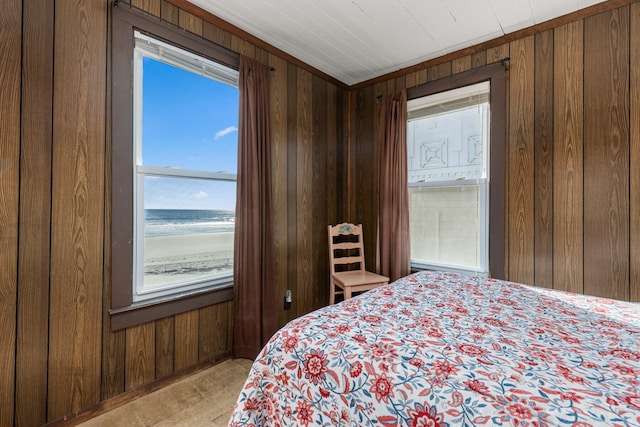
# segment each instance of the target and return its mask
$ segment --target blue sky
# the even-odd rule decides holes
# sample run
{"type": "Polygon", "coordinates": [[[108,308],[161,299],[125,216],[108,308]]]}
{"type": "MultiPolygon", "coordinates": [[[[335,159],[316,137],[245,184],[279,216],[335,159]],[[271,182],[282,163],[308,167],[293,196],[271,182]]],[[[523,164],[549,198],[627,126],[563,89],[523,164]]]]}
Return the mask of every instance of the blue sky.
{"type": "MultiPolygon", "coordinates": [[[[155,60],[144,57],[143,100],[143,165],[237,173],[237,151],[238,89],[155,60]]],[[[235,209],[235,183],[192,180],[147,178],[145,182],[145,207],[149,209],[235,209]]]]}

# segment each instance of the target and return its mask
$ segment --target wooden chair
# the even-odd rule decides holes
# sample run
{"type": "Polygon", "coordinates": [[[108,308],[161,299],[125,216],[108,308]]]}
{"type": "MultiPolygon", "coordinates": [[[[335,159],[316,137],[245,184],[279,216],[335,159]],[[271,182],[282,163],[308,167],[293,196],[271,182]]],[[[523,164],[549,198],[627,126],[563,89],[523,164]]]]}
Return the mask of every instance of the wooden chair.
{"type": "Polygon", "coordinates": [[[359,292],[373,289],[389,282],[389,278],[375,273],[366,271],[365,264],[362,228],[361,224],[342,223],[334,226],[328,225],[330,272],[330,304],[335,304],[335,294],[343,294],[345,300],[351,298],[353,292],[359,292]]]}

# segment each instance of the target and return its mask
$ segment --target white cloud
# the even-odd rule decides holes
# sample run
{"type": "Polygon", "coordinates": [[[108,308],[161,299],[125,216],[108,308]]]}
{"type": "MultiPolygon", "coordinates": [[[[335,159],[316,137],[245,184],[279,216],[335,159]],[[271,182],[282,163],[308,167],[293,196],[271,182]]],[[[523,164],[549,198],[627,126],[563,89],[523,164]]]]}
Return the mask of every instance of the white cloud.
{"type": "Polygon", "coordinates": [[[197,200],[203,199],[208,197],[208,195],[205,191],[201,191],[193,195],[193,198],[197,200]]]}
{"type": "Polygon", "coordinates": [[[219,131],[215,134],[214,140],[215,139],[219,139],[233,132],[237,132],[238,130],[238,128],[234,126],[231,126],[219,131]]]}

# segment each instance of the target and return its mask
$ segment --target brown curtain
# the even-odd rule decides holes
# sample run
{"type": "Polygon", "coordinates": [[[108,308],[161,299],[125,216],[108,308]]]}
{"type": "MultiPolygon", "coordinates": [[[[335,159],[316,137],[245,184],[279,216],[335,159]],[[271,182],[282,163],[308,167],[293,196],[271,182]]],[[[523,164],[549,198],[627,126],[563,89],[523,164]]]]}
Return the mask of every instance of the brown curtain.
{"type": "Polygon", "coordinates": [[[379,267],[380,273],[394,280],[407,275],[410,271],[409,232],[409,214],[407,176],[407,149],[406,144],[407,104],[406,91],[402,90],[394,94],[390,94],[382,98],[379,133],[380,159],[379,190],[378,254],[379,267]]]}
{"type": "Polygon", "coordinates": [[[271,172],[269,94],[269,67],[251,59],[241,56],[239,70],[239,125],[237,193],[234,259],[234,326],[233,357],[255,358],[262,347],[277,329],[277,315],[274,250],[273,245],[271,198],[271,172]]]}

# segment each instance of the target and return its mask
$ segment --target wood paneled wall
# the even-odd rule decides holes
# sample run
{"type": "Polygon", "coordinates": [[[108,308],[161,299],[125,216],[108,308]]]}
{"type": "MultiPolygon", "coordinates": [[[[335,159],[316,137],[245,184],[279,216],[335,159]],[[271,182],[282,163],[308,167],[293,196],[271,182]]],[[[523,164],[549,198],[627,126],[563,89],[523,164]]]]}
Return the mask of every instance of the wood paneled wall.
{"type": "Polygon", "coordinates": [[[555,26],[546,29],[523,31],[519,38],[504,38],[504,43],[489,42],[490,48],[462,52],[426,63],[405,73],[357,87],[351,95],[348,113],[351,139],[348,146],[354,162],[350,164],[348,173],[354,176],[349,189],[355,199],[349,208],[350,220],[365,224],[367,265],[373,265],[375,255],[378,185],[374,166],[378,160],[377,134],[379,107],[375,96],[403,88],[408,88],[509,57],[509,78],[507,124],[506,189],[506,273],[508,279],[534,285],[626,300],[640,300],[640,162],[640,111],[638,97],[640,86],[640,3],[628,2],[612,7],[607,2],[599,6],[607,9],[591,16],[557,20],[555,26]]]}
{"type": "MultiPolygon", "coordinates": [[[[54,421],[183,369],[231,355],[233,303],[227,302],[111,333],[109,320],[110,296],[110,66],[110,1],[36,0],[9,0],[0,2],[0,226],[0,425],[32,426],[54,421]]],[[[343,139],[343,89],[315,74],[262,49],[163,0],[130,0],[133,6],[213,42],[273,66],[271,92],[273,143],[273,170],[278,299],[282,305],[287,288],[293,291],[292,309],[280,311],[280,324],[323,305],[328,301],[326,224],[340,220],[344,209],[338,207],[341,173],[337,170],[343,139]]]]}
{"type": "MultiPolygon", "coordinates": [[[[367,265],[375,265],[378,158],[377,135],[378,95],[432,81],[510,56],[507,168],[507,197],[506,270],[510,280],[624,299],[640,300],[640,79],[640,3],[634,3],[481,49],[458,54],[382,81],[348,90],[282,55],[264,49],[176,6],[177,0],[129,0],[133,6],[195,34],[273,66],[271,92],[277,299],[282,304],[286,289],[293,290],[293,307],[279,312],[280,324],[328,303],[326,224],[348,220],[364,223],[367,265]]],[[[0,267],[0,425],[37,425],[56,420],[198,363],[230,355],[233,307],[232,301],[114,332],[110,330],[110,108],[110,1],[6,0],[0,2],[0,267]]]]}

